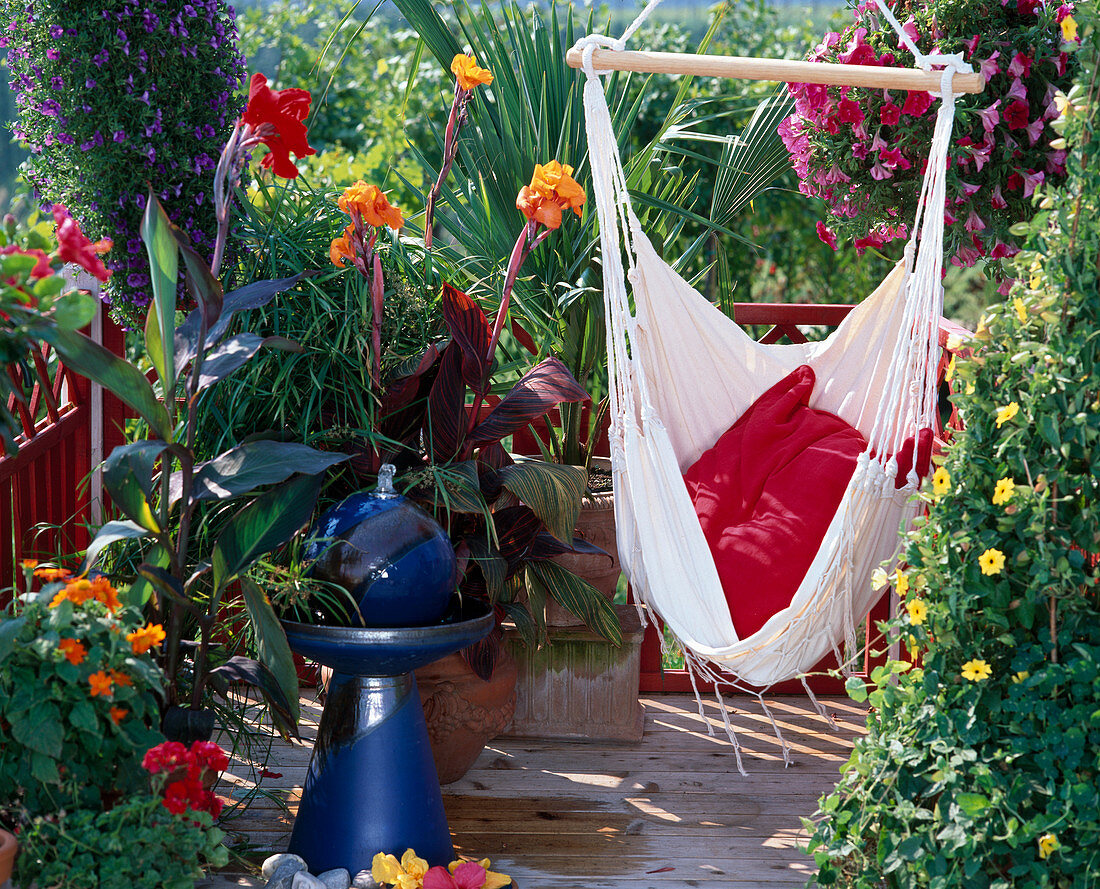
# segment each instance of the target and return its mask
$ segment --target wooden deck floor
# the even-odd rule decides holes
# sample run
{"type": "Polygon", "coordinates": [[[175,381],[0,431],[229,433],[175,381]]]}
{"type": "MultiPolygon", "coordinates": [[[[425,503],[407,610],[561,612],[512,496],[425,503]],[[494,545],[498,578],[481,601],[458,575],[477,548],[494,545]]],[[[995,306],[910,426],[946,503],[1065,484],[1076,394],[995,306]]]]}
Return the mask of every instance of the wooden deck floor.
{"type": "MultiPolygon", "coordinates": [[[[769,705],[791,749],[792,765],[785,768],[780,744],[759,704],[749,697],[729,700],[749,777],[740,776],[713,699],[705,704],[715,735],[710,737],[692,696],[645,696],[646,733],[639,745],[582,744],[501,738],[491,743],[466,778],[444,788],[444,801],[457,852],[468,857],[491,857],[494,869],[514,876],[521,889],[667,889],[678,886],[724,886],[747,889],[785,884],[803,885],[813,874],[813,862],[800,848],[806,840],[799,818],[813,814],[819,796],[835,784],[839,767],[848,757],[854,736],[863,732],[865,711],[846,698],[821,700],[839,727],[834,731],[804,697],[776,697],[769,705]]],[[[303,745],[278,744],[260,784],[273,798],[255,800],[246,813],[224,825],[262,850],[285,851],[292,818],[273,800],[285,798],[292,814],[308,762],[320,708],[313,699],[303,699],[303,745]]],[[[230,791],[237,796],[250,784],[247,765],[234,763],[230,791]]],[[[262,880],[241,877],[199,885],[262,886],[262,880]]]]}

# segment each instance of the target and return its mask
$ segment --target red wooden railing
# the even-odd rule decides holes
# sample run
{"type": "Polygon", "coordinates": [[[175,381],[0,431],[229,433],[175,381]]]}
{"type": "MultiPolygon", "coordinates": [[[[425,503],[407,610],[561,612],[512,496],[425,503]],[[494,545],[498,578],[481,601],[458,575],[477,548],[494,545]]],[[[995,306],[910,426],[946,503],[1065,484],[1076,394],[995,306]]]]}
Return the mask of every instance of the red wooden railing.
{"type": "MultiPolygon", "coordinates": [[[[25,405],[10,398],[7,408],[18,418],[23,432],[17,437],[18,453],[0,458],[0,590],[23,587],[22,561],[27,559],[48,560],[60,555],[80,553],[87,545],[89,526],[100,519],[101,487],[93,472],[114,445],[123,442],[124,407],[112,395],[63,366],[47,345],[32,352],[23,365],[12,365],[3,370],[26,395],[25,405]]],[[[117,354],[123,352],[124,336],[102,308],[86,333],[117,354]]]]}

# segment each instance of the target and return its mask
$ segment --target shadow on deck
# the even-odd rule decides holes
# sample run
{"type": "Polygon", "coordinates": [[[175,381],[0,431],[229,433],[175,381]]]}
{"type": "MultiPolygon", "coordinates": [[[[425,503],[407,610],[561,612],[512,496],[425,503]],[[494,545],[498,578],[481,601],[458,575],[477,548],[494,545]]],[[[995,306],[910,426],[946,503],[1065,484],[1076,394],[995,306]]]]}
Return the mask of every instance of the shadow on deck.
{"type": "MultiPolygon", "coordinates": [[[[837,723],[835,731],[804,697],[775,697],[768,704],[790,749],[791,765],[785,768],[782,749],[770,721],[754,698],[728,698],[748,777],[740,776],[715,700],[704,701],[705,722],[692,696],[643,696],[646,718],[645,738],[637,745],[592,744],[500,738],[491,743],[465,778],[443,788],[445,805],[457,852],[466,857],[491,857],[494,869],[514,876],[522,889],[669,889],[676,886],[722,885],[736,889],[805,883],[814,873],[813,861],[802,850],[806,837],[800,819],[811,815],[821,794],[832,788],[856,736],[864,731],[865,709],[845,698],[824,698],[821,702],[837,723]]],[[[284,851],[321,711],[315,699],[303,697],[303,745],[277,742],[260,785],[268,794],[222,826],[261,852],[284,851]]],[[[237,797],[255,781],[247,764],[234,762],[224,792],[237,797]]],[[[263,886],[262,879],[226,875],[198,886],[263,886]]]]}

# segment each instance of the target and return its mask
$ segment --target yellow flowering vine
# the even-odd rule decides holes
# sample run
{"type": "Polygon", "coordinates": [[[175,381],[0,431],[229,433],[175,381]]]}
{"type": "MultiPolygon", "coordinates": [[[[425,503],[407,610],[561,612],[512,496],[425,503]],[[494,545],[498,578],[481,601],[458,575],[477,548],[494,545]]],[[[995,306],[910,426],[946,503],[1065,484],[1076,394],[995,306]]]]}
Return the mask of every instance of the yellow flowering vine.
{"type": "Polygon", "coordinates": [[[961,676],[967,680],[977,682],[982,681],[990,677],[992,673],[991,668],[987,662],[981,659],[972,659],[962,665],[961,676]]]}
{"type": "Polygon", "coordinates": [[[951,482],[950,473],[942,466],[937,468],[932,478],[933,492],[937,496],[945,494],[949,490],[951,482]]]}
{"type": "Polygon", "coordinates": [[[1005,563],[1005,554],[996,548],[989,548],[982,553],[979,558],[979,565],[983,575],[991,576],[998,574],[1003,570],[1005,563]]]}
{"type": "Polygon", "coordinates": [[[928,608],[922,599],[914,599],[906,604],[906,607],[911,625],[919,625],[923,624],[927,616],[928,608]]]}
{"type": "Polygon", "coordinates": [[[1062,847],[1061,846],[1056,835],[1051,833],[1046,833],[1040,837],[1038,841],[1040,858],[1045,860],[1055,851],[1062,847]]]}
{"type": "Polygon", "coordinates": [[[992,498],[993,505],[1001,505],[1008,502],[1015,493],[1015,482],[1013,477],[1005,477],[998,480],[992,498]]]}
{"type": "Polygon", "coordinates": [[[1019,410],[1019,406],[1017,402],[1013,401],[1007,405],[998,409],[996,416],[996,425],[999,429],[1003,424],[1016,416],[1019,410]]]}

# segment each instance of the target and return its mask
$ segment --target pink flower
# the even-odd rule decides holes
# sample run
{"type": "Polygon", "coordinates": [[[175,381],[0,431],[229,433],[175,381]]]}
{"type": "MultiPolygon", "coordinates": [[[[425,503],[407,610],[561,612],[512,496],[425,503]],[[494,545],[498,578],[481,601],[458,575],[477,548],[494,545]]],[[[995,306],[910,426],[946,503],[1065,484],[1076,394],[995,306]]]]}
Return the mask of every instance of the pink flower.
{"type": "Polygon", "coordinates": [[[858,254],[861,255],[867,248],[878,248],[882,247],[884,242],[880,236],[873,231],[863,238],[857,239],[853,242],[858,254]]]}
{"type": "Polygon", "coordinates": [[[1017,279],[1009,278],[1001,282],[997,289],[997,293],[1002,296],[1008,296],[1017,279]]]}
{"type": "Polygon", "coordinates": [[[902,155],[900,148],[896,148],[891,150],[882,150],[878,153],[880,162],[888,166],[892,169],[908,170],[912,164],[902,155]]]}
{"type": "Polygon", "coordinates": [[[963,190],[963,194],[967,198],[971,197],[979,191],[981,186],[976,184],[966,182],[962,180],[958,181],[963,190]]]}
{"type": "Polygon", "coordinates": [[[971,246],[961,246],[954,257],[952,257],[950,261],[952,265],[963,268],[968,268],[974,265],[981,257],[982,253],[977,247],[971,246]]]}
{"type": "Polygon", "coordinates": [[[876,152],[880,152],[888,147],[888,143],[881,136],[881,131],[876,131],[870,146],[870,150],[876,152]]]}
{"type": "Polygon", "coordinates": [[[1056,13],[1056,23],[1060,24],[1064,19],[1074,14],[1075,10],[1074,6],[1071,4],[1063,4],[1058,9],[1056,13]]]}
{"type": "Polygon", "coordinates": [[[951,211],[951,210],[945,207],[944,214],[944,223],[945,227],[949,227],[955,224],[957,218],[951,211]]]}
{"type": "Polygon", "coordinates": [[[972,233],[984,230],[986,228],[986,224],[976,212],[972,210],[971,211],[963,228],[972,233]]]}
{"type": "Polygon", "coordinates": [[[1000,51],[994,51],[988,58],[980,62],[979,69],[980,73],[987,81],[1002,71],[996,60],[1000,57],[1000,51]]]}
{"type": "Polygon", "coordinates": [[[837,251],[837,239],[836,234],[827,227],[821,220],[816,223],[817,235],[821,241],[829,246],[833,251],[837,251]]]}
{"type": "Polygon", "coordinates": [[[1033,146],[1039,140],[1047,122],[1040,116],[1026,126],[1026,130],[1028,134],[1029,141],[1029,145],[1033,146]]]}
{"type": "Polygon", "coordinates": [[[1030,197],[1034,192],[1036,187],[1042,183],[1045,179],[1045,174],[1040,171],[1036,171],[1029,169],[1023,174],[1024,184],[1024,190],[1023,194],[1024,198],[1030,197]]]}
{"type": "Polygon", "coordinates": [[[837,56],[838,61],[843,64],[866,65],[878,65],[879,61],[872,47],[864,42],[864,38],[867,33],[867,28],[857,28],[852,39],[845,50],[837,56]]]}
{"type": "Polygon", "coordinates": [[[1022,52],[1017,52],[1007,70],[1011,76],[1019,78],[1025,78],[1029,77],[1032,63],[1032,59],[1022,52]]]}
{"type": "Polygon", "coordinates": [[[1022,15],[1035,15],[1037,9],[1041,4],[1041,0],[1017,0],[1017,11],[1022,15]]]}
{"type": "Polygon", "coordinates": [[[1027,89],[1020,78],[1015,78],[1012,83],[1006,95],[1006,98],[1027,101],[1027,89]]]}
{"type": "Polygon", "coordinates": [[[1002,194],[1000,185],[999,183],[994,186],[991,196],[991,204],[994,208],[1001,209],[1005,209],[1008,205],[1002,194]]]}
{"type": "Polygon", "coordinates": [[[1055,150],[1046,153],[1046,163],[1045,168],[1047,172],[1054,176],[1059,176],[1065,173],[1066,150],[1055,150]]]}
{"type": "Polygon", "coordinates": [[[998,107],[1000,104],[1000,98],[987,107],[976,111],[981,120],[983,128],[986,134],[990,133],[997,125],[1000,121],[1000,114],[998,107]]]}
{"type": "Polygon", "coordinates": [[[895,125],[900,121],[901,109],[896,105],[891,102],[885,102],[880,109],[880,120],[883,125],[895,125]]]}
{"type": "Polygon", "coordinates": [[[993,143],[989,141],[985,141],[980,145],[974,146],[971,150],[971,155],[976,167],[977,171],[981,171],[984,166],[990,159],[993,143]]]}
{"type": "Polygon", "coordinates": [[[893,174],[892,169],[884,165],[880,162],[876,162],[870,169],[870,174],[874,180],[880,181],[892,178],[893,174]]]}
{"type": "Polygon", "coordinates": [[[837,112],[837,120],[843,123],[856,124],[862,123],[864,115],[859,103],[854,100],[848,98],[844,98],[839,102],[837,112]]]}
{"type": "Polygon", "coordinates": [[[910,91],[901,110],[902,114],[913,116],[920,116],[925,114],[929,109],[933,103],[933,97],[929,92],[923,91],[910,91]]]}
{"type": "Polygon", "coordinates": [[[1004,114],[1004,119],[1010,130],[1026,128],[1028,124],[1029,114],[1030,109],[1026,101],[1021,100],[1017,100],[1006,108],[1004,114]]]}
{"type": "Polygon", "coordinates": [[[487,875],[485,868],[476,862],[466,861],[455,867],[453,873],[448,872],[447,868],[440,866],[430,868],[425,875],[423,882],[423,889],[482,889],[486,881],[487,875]]]}
{"type": "Polygon", "coordinates": [[[1019,248],[1011,245],[1006,244],[998,238],[989,254],[991,258],[995,259],[1008,258],[1014,256],[1019,252],[1019,248]]]}
{"type": "Polygon", "coordinates": [[[914,43],[918,43],[920,39],[920,35],[918,31],[914,17],[911,14],[902,27],[902,29],[910,38],[914,43]]]}

